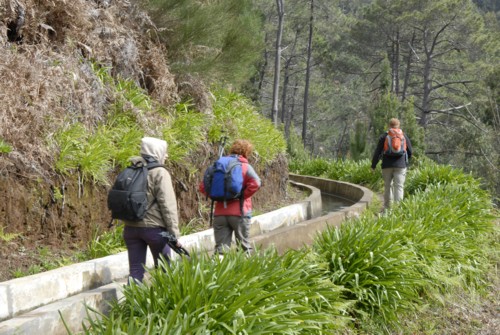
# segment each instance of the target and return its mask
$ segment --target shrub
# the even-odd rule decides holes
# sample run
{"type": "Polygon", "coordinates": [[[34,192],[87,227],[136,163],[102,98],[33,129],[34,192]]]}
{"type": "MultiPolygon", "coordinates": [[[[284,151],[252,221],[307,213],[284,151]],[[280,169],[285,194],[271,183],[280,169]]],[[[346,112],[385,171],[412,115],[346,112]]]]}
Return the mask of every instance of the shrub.
{"type": "Polygon", "coordinates": [[[163,268],[150,271],[151,277],[148,284],[135,284],[125,287],[123,301],[113,303],[109,314],[91,318],[85,333],[92,334],[235,334],[321,334],[343,326],[348,319],[343,314],[348,305],[340,296],[341,289],[325,279],[323,269],[307,259],[307,253],[291,251],[280,257],[275,251],[269,250],[265,252],[248,257],[241,253],[234,252],[226,254],[222,261],[203,256],[193,255],[191,259],[184,258],[181,262],[173,262],[170,266],[163,264],[163,268]]]}
{"type": "Polygon", "coordinates": [[[355,301],[354,313],[359,318],[367,317],[390,323],[397,321],[398,310],[413,310],[419,299],[419,291],[426,283],[416,270],[416,266],[419,261],[411,248],[402,243],[396,235],[387,230],[382,223],[371,218],[361,218],[363,219],[350,221],[337,228],[328,229],[317,237],[314,246],[319,258],[317,262],[327,261],[331,279],[334,284],[345,287],[348,291],[346,297],[355,301]]]}
{"type": "MultiPolygon", "coordinates": [[[[328,262],[331,280],[334,284],[343,286],[348,290],[347,297],[357,301],[354,311],[356,318],[363,319],[366,315],[374,322],[394,326],[398,324],[398,313],[416,309],[424,297],[433,298],[439,293],[448,292],[457,287],[479,287],[488,265],[487,252],[484,246],[489,244],[490,235],[493,231],[493,205],[490,195],[481,188],[478,181],[460,171],[448,167],[420,165],[412,174],[412,186],[411,194],[383,215],[375,216],[369,213],[358,219],[345,222],[341,227],[329,229],[317,237],[314,246],[318,260],[328,262]]],[[[366,324],[372,321],[365,320],[366,324]]]]}

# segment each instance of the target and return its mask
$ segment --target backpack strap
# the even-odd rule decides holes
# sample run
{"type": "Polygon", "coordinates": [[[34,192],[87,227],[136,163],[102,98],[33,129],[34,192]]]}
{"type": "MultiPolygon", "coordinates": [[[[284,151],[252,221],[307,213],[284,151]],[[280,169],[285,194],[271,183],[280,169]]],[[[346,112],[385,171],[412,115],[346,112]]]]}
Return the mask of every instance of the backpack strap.
{"type": "Polygon", "coordinates": [[[213,225],[214,213],[214,202],[216,201],[212,200],[211,201],[211,205],[209,221],[209,226],[212,226],[213,225]]]}
{"type": "Polygon", "coordinates": [[[163,164],[161,164],[157,162],[150,162],[152,163],[148,163],[145,167],[149,170],[156,169],[154,168],[162,167],[166,169],[166,166],[163,164]]]}
{"type": "MultiPolygon", "coordinates": [[[[239,199],[240,207],[241,218],[243,219],[244,215],[244,196],[243,198],[244,192],[244,187],[243,185],[239,199]]],[[[235,159],[235,163],[233,163],[233,165],[237,165],[238,164],[242,166],[242,172],[243,170],[243,162],[242,164],[239,160],[239,155],[235,154],[229,156],[236,158],[235,159]]],[[[245,178],[245,177],[246,176],[242,177],[245,178]]]]}
{"type": "Polygon", "coordinates": [[[244,196],[243,198],[244,191],[244,187],[241,192],[241,195],[239,201],[240,199],[240,207],[241,217],[243,220],[244,214],[244,196]]]}

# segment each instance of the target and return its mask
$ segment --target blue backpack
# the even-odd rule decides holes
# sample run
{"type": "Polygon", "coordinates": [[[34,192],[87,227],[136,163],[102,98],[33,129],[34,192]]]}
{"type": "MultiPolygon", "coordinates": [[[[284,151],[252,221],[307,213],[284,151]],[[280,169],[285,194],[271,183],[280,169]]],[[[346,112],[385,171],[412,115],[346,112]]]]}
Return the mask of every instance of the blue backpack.
{"type": "Polygon", "coordinates": [[[212,224],[214,209],[214,201],[223,201],[225,207],[227,201],[238,199],[240,200],[240,210],[243,217],[243,180],[242,165],[236,154],[231,156],[222,156],[209,167],[205,172],[203,180],[205,190],[207,197],[211,199],[210,221],[210,225],[212,224]]]}
{"type": "Polygon", "coordinates": [[[225,201],[241,198],[243,189],[243,182],[242,165],[237,156],[223,156],[213,163],[206,171],[203,179],[205,190],[207,197],[214,201],[225,201]]]}

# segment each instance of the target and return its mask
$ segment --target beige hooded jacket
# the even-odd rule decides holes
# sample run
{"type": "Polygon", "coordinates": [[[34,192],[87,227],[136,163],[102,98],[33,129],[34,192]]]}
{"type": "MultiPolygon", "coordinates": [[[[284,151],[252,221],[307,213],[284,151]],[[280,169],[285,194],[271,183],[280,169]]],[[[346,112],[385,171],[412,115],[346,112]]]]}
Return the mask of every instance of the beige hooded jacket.
{"type": "MultiPolygon", "coordinates": [[[[126,221],[125,224],[137,227],[164,227],[171,233],[179,238],[178,217],[176,196],[174,191],[170,174],[164,167],[158,167],[148,171],[148,190],[147,194],[149,207],[143,220],[138,222],[132,222],[126,221]]],[[[163,164],[167,156],[167,142],[160,139],[149,137],[144,137],[141,141],[141,157],[133,157],[130,159],[133,164],[141,163],[147,165],[147,162],[143,156],[149,156],[153,158],[161,164],[163,164]]]]}

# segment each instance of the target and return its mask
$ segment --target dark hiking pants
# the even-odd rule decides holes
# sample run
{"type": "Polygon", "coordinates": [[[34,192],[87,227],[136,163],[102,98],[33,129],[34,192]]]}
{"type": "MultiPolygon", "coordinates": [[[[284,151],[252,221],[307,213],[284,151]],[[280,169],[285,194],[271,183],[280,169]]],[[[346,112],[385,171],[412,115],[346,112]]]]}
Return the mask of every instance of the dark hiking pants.
{"type": "Polygon", "coordinates": [[[154,262],[154,266],[158,267],[158,260],[161,254],[169,261],[170,248],[166,243],[166,238],[161,236],[160,233],[166,230],[163,228],[151,228],[139,227],[125,226],[123,236],[128,252],[129,269],[130,277],[140,282],[142,282],[144,276],[147,253],[147,248],[149,246],[154,262]]]}

